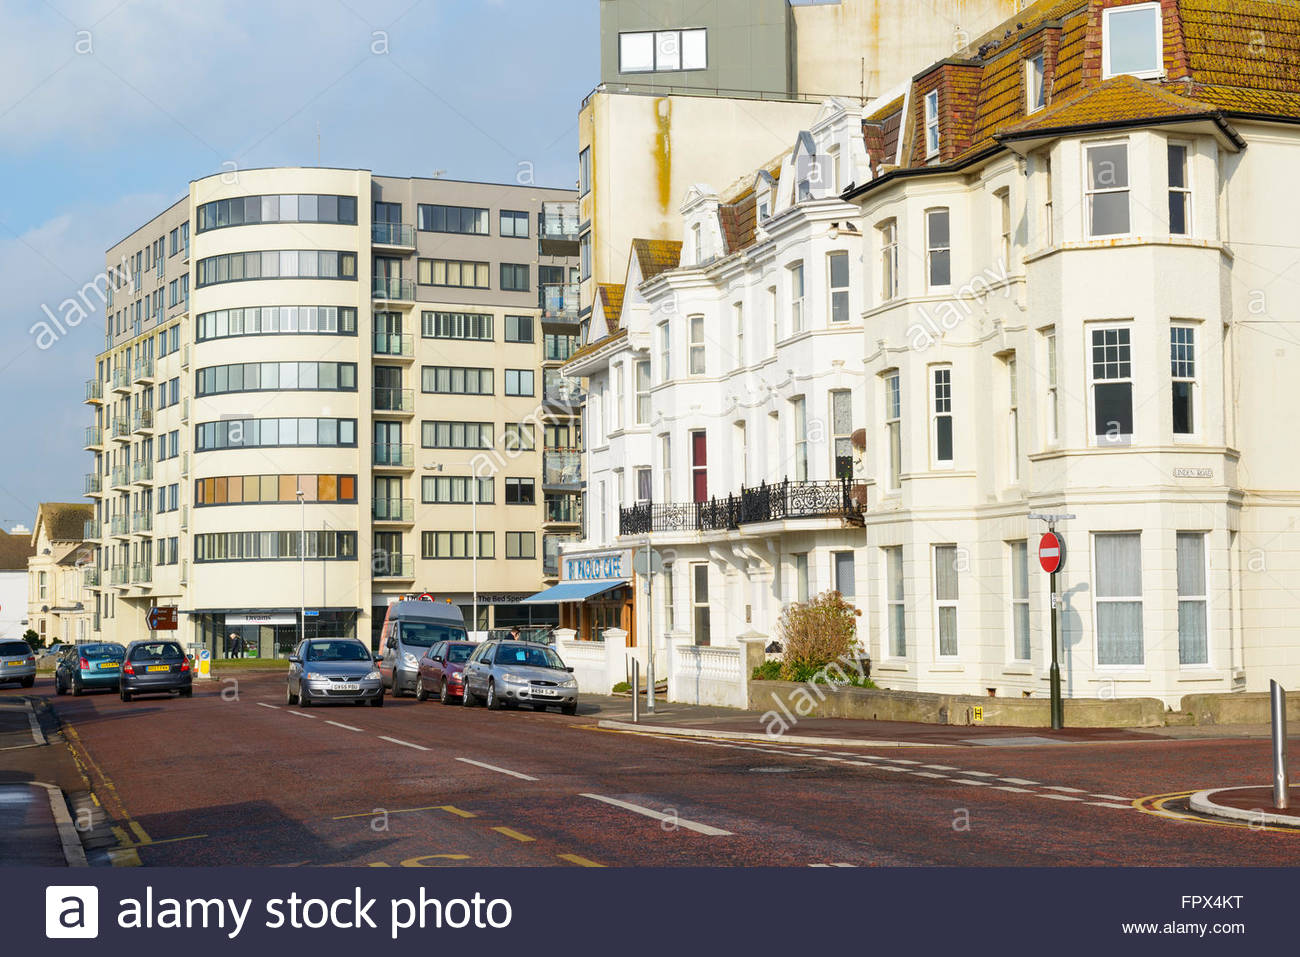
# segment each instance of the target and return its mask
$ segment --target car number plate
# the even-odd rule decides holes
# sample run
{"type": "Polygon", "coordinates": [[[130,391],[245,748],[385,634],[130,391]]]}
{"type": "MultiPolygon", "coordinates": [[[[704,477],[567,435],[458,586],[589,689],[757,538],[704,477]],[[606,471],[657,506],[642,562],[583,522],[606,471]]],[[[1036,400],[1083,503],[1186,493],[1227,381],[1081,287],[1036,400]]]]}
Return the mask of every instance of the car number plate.
{"type": "Polygon", "coordinates": [[[553,697],[558,695],[558,691],[551,688],[533,688],[532,693],[537,696],[542,696],[553,697]]]}
{"type": "Polygon", "coordinates": [[[115,662],[101,662],[98,666],[101,669],[106,670],[119,669],[119,664],[115,662]]]}
{"type": "Polygon", "coordinates": [[[163,672],[170,671],[170,665],[149,665],[146,670],[149,672],[163,672]]]}
{"type": "Polygon", "coordinates": [[[17,660],[11,660],[4,662],[8,666],[20,666],[25,664],[25,659],[19,659],[17,660]]]}
{"type": "Polygon", "coordinates": [[[330,690],[341,691],[360,691],[360,685],[355,683],[332,683],[330,686],[330,690]]]}

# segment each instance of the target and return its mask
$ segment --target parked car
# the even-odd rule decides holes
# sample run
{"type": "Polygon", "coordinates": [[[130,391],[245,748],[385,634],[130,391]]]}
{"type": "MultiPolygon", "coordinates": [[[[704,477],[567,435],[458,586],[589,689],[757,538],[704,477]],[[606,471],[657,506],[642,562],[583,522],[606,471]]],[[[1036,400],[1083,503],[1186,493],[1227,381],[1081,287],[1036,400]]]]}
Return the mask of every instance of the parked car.
{"type": "Polygon", "coordinates": [[[16,682],[26,689],[32,687],[35,681],[36,665],[35,655],[31,648],[25,641],[9,640],[0,642],[0,683],[16,682]]]}
{"type": "Polygon", "coordinates": [[[62,695],[71,691],[75,697],[89,690],[101,690],[118,691],[125,650],[120,644],[91,642],[75,646],[66,646],[56,662],[54,681],[56,694],[62,695]]]}
{"type": "Polygon", "coordinates": [[[571,670],[550,647],[534,643],[514,641],[488,641],[479,647],[464,666],[462,700],[464,705],[471,707],[482,699],[489,709],[497,710],[504,706],[531,705],[536,711],[559,705],[564,714],[576,714],[578,686],[571,670]]]}
{"type": "Polygon", "coordinates": [[[467,634],[463,617],[459,609],[450,603],[425,600],[399,600],[389,606],[381,634],[378,666],[384,686],[391,689],[395,699],[415,690],[420,660],[429,648],[439,641],[467,641],[467,634]]]}
{"type": "Polygon", "coordinates": [[[443,704],[449,704],[462,697],[462,676],[464,664],[479,645],[468,641],[441,641],[430,647],[420,660],[415,692],[418,700],[425,701],[432,695],[436,695],[443,704]]]}
{"type": "Polygon", "coordinates": [[[57,664],[58,660],[66,649],[73,647],[71,644],[62,642],[55,642],[45,648],[40,650],[36,653],[38,666],[53,664],[57,664]]]}
{"type": "Polygon", "coordinates": [[[132,642],[127,646],[119,683],[119,691],[122,701],[130,701],[134,695],[178,692],[181,697],[192,697],[192,673],[190,663],[182,648],[176,641],[150,639],[132,642]]]}
{"type": "Polygon", "coordinates": [[[290,657],[286,688],[286,704],[305,707],[328,701],[359,703],[368,702],[371,706],[380,707],[384,704],[384,689],[381,675],[377,668],[378,661],[364,642],[349,638],[316,638],[302,641],[290,657]]]}

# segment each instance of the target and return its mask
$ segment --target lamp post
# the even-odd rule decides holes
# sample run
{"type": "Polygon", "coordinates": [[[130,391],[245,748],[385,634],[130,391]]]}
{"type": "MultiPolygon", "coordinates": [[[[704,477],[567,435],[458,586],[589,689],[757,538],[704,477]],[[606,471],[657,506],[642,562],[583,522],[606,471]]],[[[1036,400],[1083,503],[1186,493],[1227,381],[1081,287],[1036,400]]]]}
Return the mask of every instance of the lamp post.
{"type": "Polygon", "coordinates": [[[301,594],[299,631],[300,643],[305,640],[305,609],[306,573],[305,522],[306,518],[305,507],[305,492],[300,486],[295,492],[300,506],[301,521],[300,542],[301,594]]]}

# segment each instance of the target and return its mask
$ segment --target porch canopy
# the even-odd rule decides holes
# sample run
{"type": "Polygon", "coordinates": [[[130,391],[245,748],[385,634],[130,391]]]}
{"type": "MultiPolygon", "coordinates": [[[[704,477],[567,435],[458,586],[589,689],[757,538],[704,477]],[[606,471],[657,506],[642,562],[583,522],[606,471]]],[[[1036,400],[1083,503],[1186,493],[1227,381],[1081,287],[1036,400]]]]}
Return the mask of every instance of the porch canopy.
{"type": "Polygon", "coordinates": [[[562,582],[522,600],[520,603],[542,603],[579,602],[627,584],[626,580],[601,580],[562,582]]]}

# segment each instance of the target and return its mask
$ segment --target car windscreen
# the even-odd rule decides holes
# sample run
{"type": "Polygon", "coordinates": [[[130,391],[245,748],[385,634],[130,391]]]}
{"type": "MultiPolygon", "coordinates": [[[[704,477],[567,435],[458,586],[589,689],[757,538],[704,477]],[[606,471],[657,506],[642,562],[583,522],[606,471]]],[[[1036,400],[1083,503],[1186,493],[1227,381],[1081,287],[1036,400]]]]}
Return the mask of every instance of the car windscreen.
{"type": "Polygon", "coordinates": [[[173,642],[151,642],[136,646],[132,650],[130,655],[131,661],[137,661],[154,659],[183,658],[183,652],[179,645],[173,642]]]}
{"type": "Polygon", "coordinates": [[[369,661],[371,657],[370,650],[360,643],[355,641],[321,642],[317,641],[310,644],[307,650],[306,659],[313,662],[327,662],[331,661],[346,662],[354,662],[369,661]]]}
{"type": "Polygon", "coordinates": [[[29,645],[24,642],[18,641],[7,641],[5,642],[0,642],[0,657],[8,657],[27,656],[33,653],[29,645]]]}
{"type": "Polygon", "coordinates": [[[548,648],[517,645],[506,645],[498,648],[495,657],[495,664],[512,665],[557,669],[561,670],[565,667],[557,655],[548,648]]]}
{"type": "Polygon", "coordinates": [[[448,646],[447,657],[447,661],[453,663],[463,663],[467,661],[474,651],[476,646],[469,644],[453,644],[448,646]]]}
{"type": "Polygon", "coordinates": [[[400,624],[399,638],[405,644],[426,647],[440,641],[464,639],[466,634],[462,627],[434,621],[412,620],[402,620],[400,624]]]}
{"type": "Polygon", "coordinates": [[[125,654],[125,649],[120,645],[104,643],[96,643],[94,644],[84,644],[78,647],[82,657],[112,658],[121,660],[125,654]]]}

